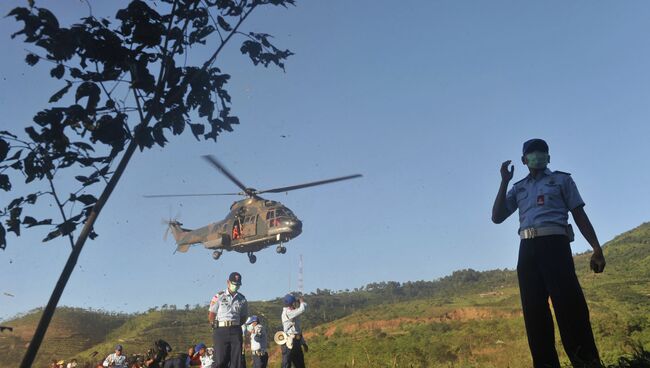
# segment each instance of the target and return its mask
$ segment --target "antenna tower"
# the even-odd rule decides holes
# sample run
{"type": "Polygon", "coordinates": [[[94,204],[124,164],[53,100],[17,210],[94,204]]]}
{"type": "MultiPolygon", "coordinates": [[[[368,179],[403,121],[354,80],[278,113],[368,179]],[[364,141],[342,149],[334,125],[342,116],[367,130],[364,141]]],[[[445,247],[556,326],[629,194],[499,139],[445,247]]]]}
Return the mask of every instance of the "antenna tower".
{"type": "Polygon", "coordinates": [[[304,290],[303,273],[303,257],[301,253],[299,257],[298,283],[298,287],[300,294],[304,294],[304,290]]]}

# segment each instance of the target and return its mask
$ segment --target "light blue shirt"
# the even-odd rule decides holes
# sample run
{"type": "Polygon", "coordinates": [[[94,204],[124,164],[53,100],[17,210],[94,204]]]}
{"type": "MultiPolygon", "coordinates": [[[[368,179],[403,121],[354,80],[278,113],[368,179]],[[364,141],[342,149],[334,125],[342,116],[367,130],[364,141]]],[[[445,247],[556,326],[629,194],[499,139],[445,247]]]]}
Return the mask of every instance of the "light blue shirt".
{"type": "Polygon", "coordinates": [[[256,324],[251,332],[250,337],[250,342],[251,350],[254,351],[265,352],[268,347],[268,343],[266,329],[260,324],[256,324]]]}
{"type": "Polygon", "coordinates": [[[580,195],[574,181],[568,173],[557,171],[552,171],[547,168],[534,179],[530,174],[515,184],[506,196],[507,217],[511,215],[515,210],[519,210],[520,230],[533,227],[538,228],[548,226],[568,226],[568,212],[585,204],[580,195]]]}
{"type": "Polygon", "coordinates": [[[302,302],[299,307],[295,309],[291,309],[288,307],[284,307],[282,313],[281,318],[283,327],[283,331],[287,334],[293,334],[293,335],[302,333],[301,327],[300,320],[299,316],[304,312],[306,307],[306,303],[302,302]]]}
{"type": "Polygon", "coordinates": [[[248,312],[247,305],[247,301],[244,295],[239,293],[232,295],[227,291],[222,291],[215,295],[210,302],[209,311],[216,314],[216,321],[222,322],[225,321],[231,321],[237,323],[242,323],[247,317],[248,312]]]}
{"type": "Polygon", "coordinates": [[[112,365],[115,368],[127,368],[126,356],[124,355],[119,355],[119,356],[114,353],[109,354],[102,364],[104,367],[108,367],[112,365]]]}

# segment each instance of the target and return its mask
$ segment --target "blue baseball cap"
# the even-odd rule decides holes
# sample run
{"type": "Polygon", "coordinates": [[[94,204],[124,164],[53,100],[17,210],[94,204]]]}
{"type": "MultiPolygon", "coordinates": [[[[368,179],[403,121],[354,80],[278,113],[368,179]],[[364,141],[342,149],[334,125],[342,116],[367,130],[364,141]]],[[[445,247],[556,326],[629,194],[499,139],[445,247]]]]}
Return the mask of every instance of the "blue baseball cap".
{"type": "Polygon", "coordinates": [[[246,325],[250,324],[254,322],[258,322],[259,324],[259,320],[257,316],[255,315],[253,315],[248,318],[245,323],[246,325]]]}
{"type": "Polygon", "coordinates": [[[207,348],[205,344],[204,343],[201,343],[197,344],[194,348],[195,352],[197,352],[201,349],[205,349],[207,348]]]}
{"type": "Polygon", "coordinates": [[[115,350],[117,351],[121,351],[123,350],[123,346],[120,344],[119,344],[115,346],[115,350]]]}
{"type": "Polygon", "coordinates": [[[543,139],[535,138],[536,139],[531,139],[523,143],[522,152],[525,155],[532,152],[537,151],[548,153],[549,149],[548,145],[543,139]]]}
{"type": "Polygon", "coordinates": [[[285,305],[289,306],[290,305],[294,304],[296,302],[296,298],[292,295],[290,294],[286,294],[283,300],[285,305]]]}

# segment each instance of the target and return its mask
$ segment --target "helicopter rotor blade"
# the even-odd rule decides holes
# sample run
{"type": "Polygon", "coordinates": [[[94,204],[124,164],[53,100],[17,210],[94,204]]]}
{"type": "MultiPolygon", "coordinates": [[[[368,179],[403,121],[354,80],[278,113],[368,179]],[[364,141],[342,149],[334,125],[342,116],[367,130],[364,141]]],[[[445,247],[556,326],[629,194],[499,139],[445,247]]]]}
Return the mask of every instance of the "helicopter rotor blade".
{"type": "Polygon", "coordinates": [[[248,194],[249,191],[247,187],[240,181],[221,163],[212,155],[205,155],[201,156],[215,167],[223,174],[227,177],[241,189],[244,193],[248,194]]]}
{"type": "Polygon", "coordinates": [[[352,175],[324,180],[302,184],[271,189],[256,192],[257,194],[268,193],[280,193],[304,188],[332,183],[340,181],[352,179],[362,177],[361,173],[352,175]]]}
{"type": "Polygon", "coordinates": [[[226,196],[241,195],[241,193],[206,193],[204,194],[165,194],[147,195],[143,195],[143,197],[148,198],[156,198],[177,197],[195,197],[216,196],[226,196]]]}

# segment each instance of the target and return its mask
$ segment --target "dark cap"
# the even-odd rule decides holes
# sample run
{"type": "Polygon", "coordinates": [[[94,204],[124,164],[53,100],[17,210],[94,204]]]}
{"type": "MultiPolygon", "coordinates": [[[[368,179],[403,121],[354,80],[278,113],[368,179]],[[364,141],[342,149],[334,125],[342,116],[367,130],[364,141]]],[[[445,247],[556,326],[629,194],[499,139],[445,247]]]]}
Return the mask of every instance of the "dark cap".
{"type": "Polygon", "coordinates": [[[123,350],[123,346],[119,344],[117,346],[116,344],[115,350],[117,351],[121,351],[123,350]]]}
{"type": "Polygon", "coordinates": [[[283,301],[286,306],[290,306],[294,304],[296,302],[296,298],[291,294],[286,294],[284,298],[283,297],[283,301]]]}
{"type": "Polygon", "coordinates": [[[523,148],[522,151],[524,155],[535,151],[539,151],[547,153],[549,152],[549,148],[547,143],[542,139],[535,138],[537,139],[531,139],[527,141],[523,144],[523,148]]]}
{"type": "Polygon", "coordinates": [[[233,284],[237,285],[241,285],[242,284],[241,279],[241,275],[237,272],[233,272],[229,275],[229,279],[228,280],[233,284]]]}

